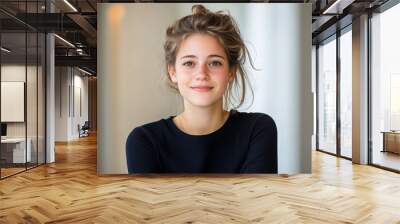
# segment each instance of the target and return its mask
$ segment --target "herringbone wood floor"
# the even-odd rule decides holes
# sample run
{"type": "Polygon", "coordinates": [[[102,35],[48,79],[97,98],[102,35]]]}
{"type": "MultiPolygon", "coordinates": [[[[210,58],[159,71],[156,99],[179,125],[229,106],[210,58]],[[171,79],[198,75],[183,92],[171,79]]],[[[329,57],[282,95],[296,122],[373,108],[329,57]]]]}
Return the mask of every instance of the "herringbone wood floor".
{"type": "Polygon", "coordinates": [[[336,158],[319,152],[313,152],[313,174],[309,175],[305,174],[286,177],[271,175],[229,175],[145,176],[96,176],[96,138],[91,137],[66,144],[56,144],[56,163],[40,167],[4,180],[0,181],[0,223],[212,223],[374,223],[400,223],[400,175],[368,166],[353,165],[350,161],[336,158]]]}

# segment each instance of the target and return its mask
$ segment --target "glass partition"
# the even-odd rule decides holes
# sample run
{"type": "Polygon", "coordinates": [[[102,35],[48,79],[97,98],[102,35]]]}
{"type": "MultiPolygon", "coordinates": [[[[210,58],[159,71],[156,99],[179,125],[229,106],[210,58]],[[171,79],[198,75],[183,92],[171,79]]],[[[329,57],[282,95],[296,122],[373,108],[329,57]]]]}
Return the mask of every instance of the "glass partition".
{"type": "Polygon", "coordinates": [[[1,54],[0,58],[1,104],[0,108],[1,128],[2,137],[0,147],[0,177],[1,179],[37,166],[41,164],[45,163],[45,61],[46,57],[45,46],[46,42],[45,35],[35,28],[15,18],[17,17],[24,16],[24,13],[40,13],[44,12],[43,7],[45,1],[6,1],[8,2],[1,1],[0,7],[15,10],[15,15],[0,12],[0,40],[1,54]]]}
{"type": "Polygon", "coordinates": [[[318,109],[318,149],[327,152],[336,154],[336,84],[336,37],[334,36],[325,43],[320,44],[318,48],[318,109]]]}
{"type": "Polygon", "coordinates": [[[1,56],[1,108],[0,106],[1,114],[2,136],[0,149],[1,151],[1,178],[26,170],[26,162],[31,162],[31,151],[26,151],[26,112],[25,108],[26,90],[26,80],[27,68],[26,61],[27,57],[26,46],[26,32],[21,32],[17,33],[1,33],[1,45],[2,49],[1,56]]]}

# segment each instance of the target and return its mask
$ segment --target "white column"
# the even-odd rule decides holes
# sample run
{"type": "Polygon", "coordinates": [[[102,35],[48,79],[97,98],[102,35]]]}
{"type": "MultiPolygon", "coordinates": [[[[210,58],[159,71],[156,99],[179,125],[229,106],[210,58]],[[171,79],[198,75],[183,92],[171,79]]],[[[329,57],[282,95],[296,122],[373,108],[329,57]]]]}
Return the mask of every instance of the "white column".
{"type": "Polygon", "coordinates": [[[46,99],[47,106],[46,107],[46,147],[46,163],[51,163],[55,161],[55,149],[54,145],[55,123],[55,74],[54,70],[55,66],[55,57],[54,50],[55,46],[54,41],[54,35],[50,33],[46,37],[46,46],[47,44],[46,59],[47,63],[46,82],[47,86],[46,99]]]}
{"type": "Polygon", "coordinates": [[[353,53],[352,58],[353,65],[352,70],[353,75],[352,84],[352,95],[353,93],[352,110],[352,162],[359,164],[368,164],[368,81],[368,62],[367,64],[368,48],[367,36],[368,34],[368,15],[363,15],[353,20],[352,28],[353,32],[352,37],[352,49],[353,53]]]}
{"type": "MultiPolygon", "coordinates": [[[[46,80],[46,142],[46,163],[50,163],[55,162],[55,147],[54,143],[55,127],[55,47],[54,34],[50,33],[46,35],[46,80]]],[[[50,1],[46,1],[47,12],[54,12],[54,5],[50,1]]]]}

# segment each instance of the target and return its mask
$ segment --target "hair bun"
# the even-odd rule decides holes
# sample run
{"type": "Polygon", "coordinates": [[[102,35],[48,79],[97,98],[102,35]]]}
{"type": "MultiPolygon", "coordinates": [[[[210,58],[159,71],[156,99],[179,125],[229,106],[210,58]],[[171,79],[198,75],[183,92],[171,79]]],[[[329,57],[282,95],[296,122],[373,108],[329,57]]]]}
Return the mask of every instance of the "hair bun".
{"type": "Polygon", "coordinates": [[[195,15],[199,14],[200,15],[205,15],[209,13],[209,9],[208,11],[203,5],[195,5],[193,6],[192,7],[192,14],[195,15]]]}

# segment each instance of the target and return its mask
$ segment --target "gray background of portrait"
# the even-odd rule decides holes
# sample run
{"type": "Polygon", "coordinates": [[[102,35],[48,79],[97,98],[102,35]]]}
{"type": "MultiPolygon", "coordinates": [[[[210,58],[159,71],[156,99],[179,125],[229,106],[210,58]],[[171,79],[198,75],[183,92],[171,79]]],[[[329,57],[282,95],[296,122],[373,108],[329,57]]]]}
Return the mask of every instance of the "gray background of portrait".
{"type": "MultiPolygon", "coordinates": [[[[192,4],[186,3],[103,3],[98,5],[98,141],[97,167],[99,174],[116,174],[127,173],[125,146],[127,136],[134,127],[174,115],[182,111],[182,103],[179,95],[168,89],[165,83],[165,74],[163,48],[166,27],[177,19],[190,14],[192,4]]],[[[268,113],[276,122],[278,129],[278,173],[311,173],[311,155],[313,127],[313,96],[311,82],[311,4],[242,3],[231,4],[221,3],[202,4],[212,11],[227,9],[237,22],[243,37],[250,51],[256,67],[262,71],[253,71],[246,65],[254,91],[254,104],[250,107],[246,104],[238,110],[268,113]]]]}

